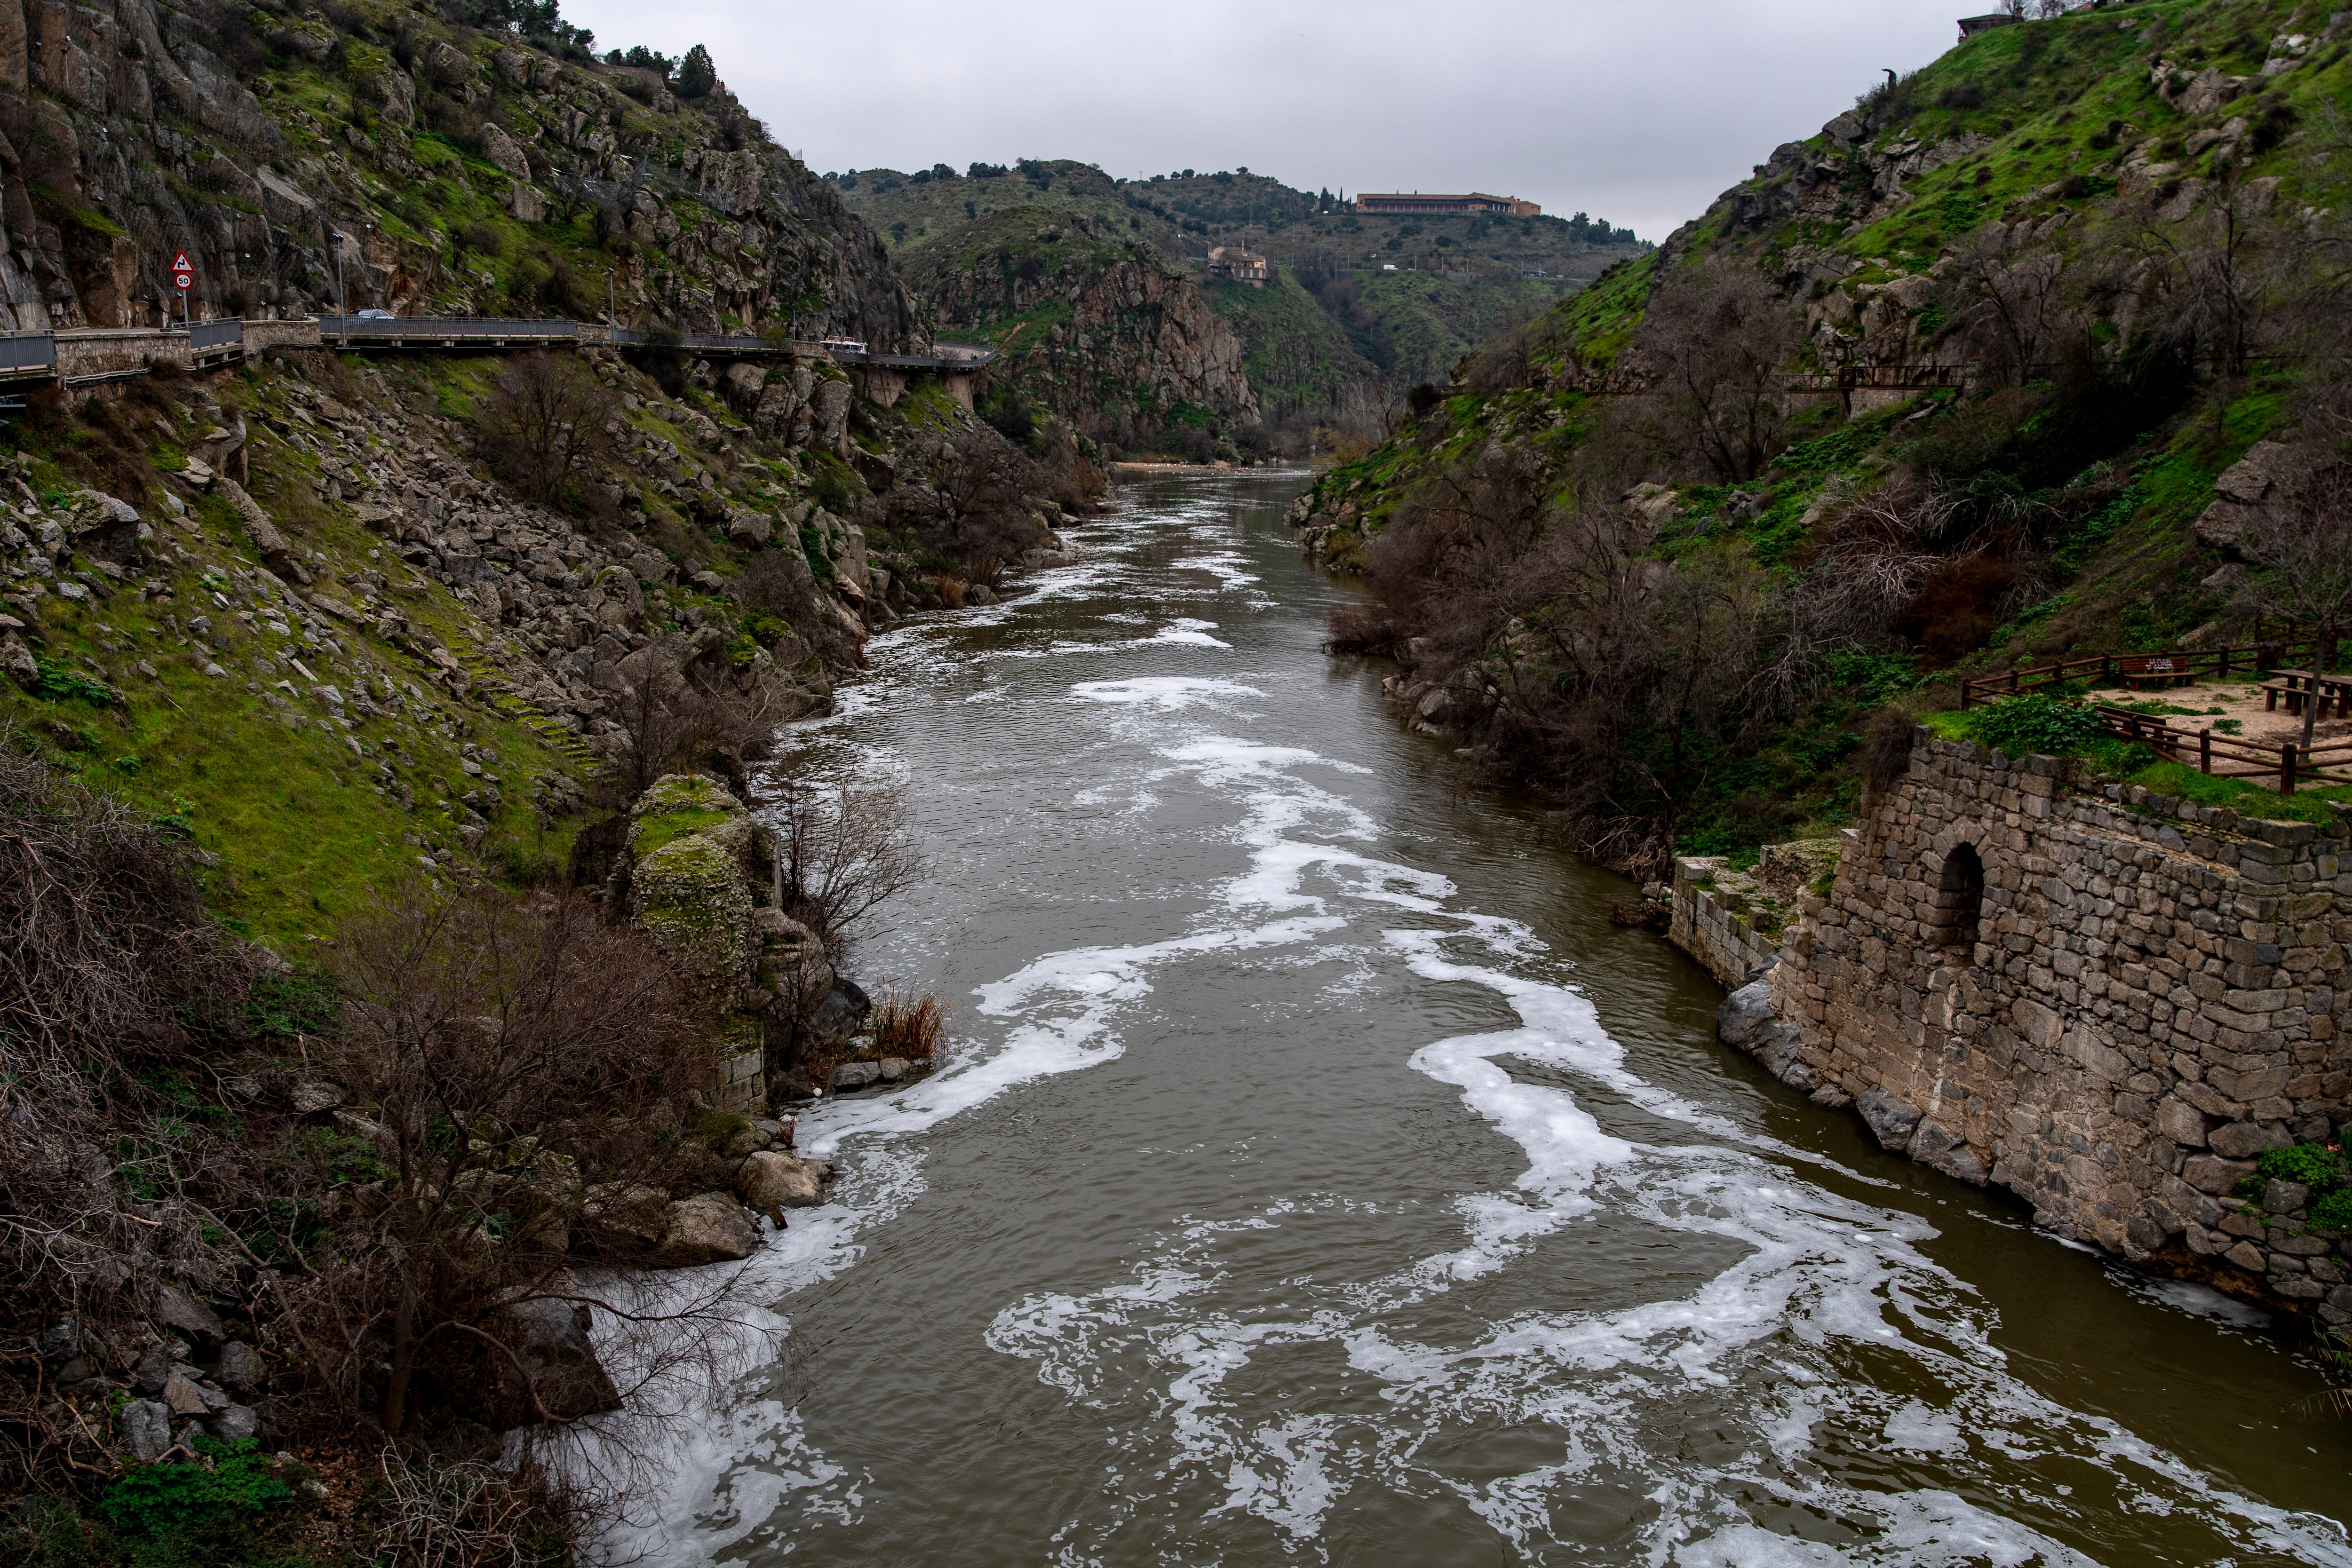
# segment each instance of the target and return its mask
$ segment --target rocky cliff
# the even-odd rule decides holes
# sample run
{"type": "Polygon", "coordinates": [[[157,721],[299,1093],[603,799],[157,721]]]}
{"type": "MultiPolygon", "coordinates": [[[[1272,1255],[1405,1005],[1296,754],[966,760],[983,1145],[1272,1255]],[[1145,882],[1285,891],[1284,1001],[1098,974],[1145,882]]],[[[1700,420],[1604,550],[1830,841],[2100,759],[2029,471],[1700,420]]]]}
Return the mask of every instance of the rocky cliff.
{"type": "Polygon", "coordinates": [[[89,8],[40,0],[0,0],[0,286],[16,326],[149,326],[179,312],[167,268],[182,250],[195,265],[193,314],[286,315],[346,303],[413,314],[604,315],[609,298],[622,319],[707,329],[772,322],[904,349],[921,334],[919,315],[877,244],[827,186],[772,142],[721,86],[688,101],[656,73],[598,63],[560,38],[454,25],[429,11],[381,4],[275,13],[205,0],[177,7],[131,0],[89,8]]]}
{"type": "Polygon", "coordinates": [[[1256,423],[1260,404],[1244,368],[1244,344],[1199,288],[1144,244],[1099,235],[1082,219],[1042,206],[1022,204],[969,223],[905,256],[907,274],[943,332],[998,347],[997,377],[1034,404],[1064,414],[1087,434],[1132,443],[1171,423],[1256,423]]]}

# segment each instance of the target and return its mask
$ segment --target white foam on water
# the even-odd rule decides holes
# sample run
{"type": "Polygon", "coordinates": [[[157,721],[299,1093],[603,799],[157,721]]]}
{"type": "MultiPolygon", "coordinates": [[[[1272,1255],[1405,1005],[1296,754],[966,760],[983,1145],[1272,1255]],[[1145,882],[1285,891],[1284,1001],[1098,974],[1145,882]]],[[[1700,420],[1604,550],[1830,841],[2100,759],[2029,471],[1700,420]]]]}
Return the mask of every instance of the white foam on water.
{"type": "Polygon", "coordinates": [[[1079,683],[1070,689],[1081,700],[1109,705],[1148,706],[1161,713],[1174,713],[1224,698],[1265,696],[1264,690],[1228,679],[1188,676],[1150,676],[1079,683]]]}
{"type": "Polygon", "coordinates": [[[1182,558],[1171,563],[1172,569],[1205,571],[1216,577],[1222,586],[1230,589],[1255,586],[1262,580],[1258,574],[1248,570],[1244,564],[1245,558],[1238,549],[1182,558]]]}
{"type": "MultiPolygon", "coordinates": [[[[1458,1204],[1464,1243],[1366,1283],[1319,1288],[1272,1317],[1230,1301],[1215,1250],[1234,1227],[1192,1222],[1138,1270],[1159,1283],[1013,1303],[992,1325],[991,1346],[1036,1362],[1043,1382],[1163,1428],[1147,1443],[1171,1480],[1156,1494],[1139,1490],[1095,1531],[1105,1542],[1139,1517],[1188,1507],[1187,1481],[1223,1488],[1225,1510],[1260,1517],[1295,1549],[1319,1542],[1338,1504],[1359,1488],[1452,1491],[1517,1552],[1542,1556],[1553,1510],[1570,1497],[1628,1489],[1658,1505],[1643,1533],[1649,1562],[2084,1564],[2092,1561],[2027,1520],[2050,1513],[2049,1500],[1998,1478],[1970,1453],[1969,1431],[2006,1456],[2028,1451],[2020,1432],[2096,1471],[2139,1511],[2190,1515],[2221,1544],[2310,1563],[2352,1564],[2339,1530],[2236,1495],[2105,1420],[2063,1409],[2011,1375],[1974,1294],[1916,1249],[1935,1232],[1922,1219],[1837,1197],[1777,1163],[1778,1146],[1633,1074],[1587,999],[1569,987],[1444,956],[1447,946],[1512,938],[1507,925],[1464,915],[1454,930],[1388,931],[1386,942],[1422,977],[1485,986],[1520,1015],[1521,1027],[1433,1041],[1412,1060],[1528,1159],[1510,1193],[1466,1194],[1458,1204]],[[1402,1308],[1521,1263],[1543,1238],[1604,1215],[1738,1244],[1738,1257],[1692,1291],[1607,1311],[1516,1313],[1466,1343],[1421,1343],[1391,1325],[1402,1308]],[[1389,1411],[1371,1442],[1230,1391],[1239,1372],[1273,1349],[1336,1346],[1389,1411]],[[1415,1458],[1451,1435],[1480,1430],[1557,1431],[1568,1457],[1514,1475],[1467,1484],[1415,1458]],[[1568,1090],[1517,1082],[1500,1062],[1538,1062],[1684,1128],[1694,1141],[1648,1145],[1605,1132],[1568,1090]],[[1844,1479],[1841,1456],[1883,1447],[1932,1458],[1979,1496],[1844,1479]],[[1747,1511],[1764,1495],[1838,1518],[1847,1543],[1801,1541],[1757,1524],[1747,1511]],[[1753,1449],[1731,1463],[1695,1464],[1679,1455],[1696,1399],[1711,1424],[1750,1432],[1753,1449]],[[1939,1401],[1895,1395],[1852,1371],[1856,1354],[1894,1355],[1944,1389],[1939,1401]],[[1765,1365],[1795,1396],[1759,1402],[1747,1394],[1765,1365]]],[[[1300,902],[1295,869],[1321,862],[1329,846],[1263,845],[1254,901],[1300,902]]],[[[2090,1489],[2068,1513],[2096,1536],[2100,1500],[2090,1489]]],[[[1391,903],[1404,867],[1363,883],[1374,903],[1391,903]]],[[[1410,901],[1442,900],[1451,890],[1423,881],[1410,901]]],[[[1256,819],[1280,820],[1285,802],[1259,799],[1256,819]]],[[[1284,1224],[1279,1205],[1256,1218],[1284,1224]]]]}
{"type": "MultiPolygon", "coordinates": [[[[1424,1042],[1409,1065],[1459,1094],[1465,1137],[1517,1150],[1520,1169],[1503,1189],[1454,1194],[1451,1235],[1367,1278],[1286,1279],[1276,1304],[1239,1251],[1284,1228],[1378,1207],[1353,1195],[1300,1195],[1235,1215],[1192,1216],[1139,1241],[1125,1278],[1020,1295],[996,1312],[985,1342],[1092,1416],[1114,1484],[1100,1506],[1053,1531],[1054,1563],[1260,1560],[1227,1531],[1255,1528],[1281,1554],[1329,1557],[1332,1521],[1367,1492],[1450,1499],[1519,1559],[1590,1558],[1591,1543],[1557,1532],[1561,1514],[1625,1521],[1612,1560],[1669,1565],[2065,1565],[2092,1562],[2051,1531],[2097,1540],[2115,1517],[2162,1517],[2205,1530],[2214,1552],[2352,1568],[2342,1527],[2251,1500],[2105,1419],[2065,1408],[2022,1381],[1993,1345],[1990,1309],[1921,1249],[1933,1228],[1811,1180],[1825,1164],[1646,1079],[1525,925],[1463,906],[1451,879],[1375,853],[1382,825],[1344,790],[1364,770],[1312,751],[1200,728],[1266,689],[1231,679],[1152,675],[1077,684],[1062,698],[1109,708],[1151,757],[1138,788],[1202,792],[1233,809],[1202,846],[1231,843],[1244,862],[1201,891],[1207,908],[1189,930],[1040,955],[976,992],[983,1029],[957,1041],[942,1071],[887,1094],[820,1104],[801,1122],[802,1147],[843,1160],[844,1187],[742,1265],[752,1299],[772,1302],[855,1266],[863,1233],[921,1195],[921,1134],[1034,1080],[1114,1061],[1164,969],[1253,955],[1350,964],[1343,989],[1377,976],[1479,991],[1515,1023],[1424,1042]],[[1679,1260],[1645,1299],[1641,1277],[1615,1278],[1610,1301],[1467,1316],[1461,1301],[1539,1267],[1579,1229],[1647,1237],[1679,1260]],[[1461,1438],[1498,1432],[1542,1453],[1499,1474],[1453,1469],[1461,1438]],[[1318,1405],[1286,1404],[1265,1381],[1306,1358],[1318,1405]],[[2055,1499],[2024,1468],[2056,1461],[2076,1491],[2055,1499]]],[[[607,1544],[660,1563],[823,1547],[806,1532],[863,1516],[865,1479],[820,1451],[761,1375],[790,1325],[763,1308],[736,1346],[739,1375],[665,1456],[676,1480],[658,1514],[607,1544]]],[[[1081,566],[1042,574],[1029,601],[1090,595],[1133,575],[1120,541],[1169,525],[1111,521],[1081,566]]],[[[891,674],[928,678],[952,656],[908,630],[884,647],[891,674]]]]}

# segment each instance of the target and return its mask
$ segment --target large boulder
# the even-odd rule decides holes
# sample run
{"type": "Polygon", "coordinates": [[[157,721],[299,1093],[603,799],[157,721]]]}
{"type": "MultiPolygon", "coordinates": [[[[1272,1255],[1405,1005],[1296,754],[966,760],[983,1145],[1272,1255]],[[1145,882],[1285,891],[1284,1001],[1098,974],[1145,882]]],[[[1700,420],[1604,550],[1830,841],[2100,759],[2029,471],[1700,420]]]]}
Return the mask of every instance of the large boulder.
{"type": "Polygon", "coordinates": [[[611,1183],[590,1188],[583,1198],[580,1218],[572,1230],[573,1242],[590,1252],[625,1257],[660,1244],[668,1233],[668,1198],[667,1192],[650,1186],[611,1183]]]}
{"type": "Polygon", "coordinates": [[[730,1195],[714,1192],[696,1195],[668,1205],[667,1229],[659,1261],[667,1267],[685,1267],[747,1258],[758,1243],[758,1230],[751,1215],[730,1195]]]}
{"type": "Polygon", "coordinates": [[[2214,482],[2215,499],[2197,519],[2193,530],[2200,542],[2233,555],[2242,549],[2261,519],[2263,508],[2278,500],[2305,457],[2296,447],[2265,440],[2255,444],[2240,461],[2222,471],[2214,482]]]}
{"type": "Polygon", "coordinates": [[[598,1359],[588,1333],[593,1322],[586,1304],[543,1297],[511,1302],[498,1313],[490,1325],[513,1359],[499,1358],[487,1417],[493,1426],[507,1427],[547,1420],[566,1421],[622,1407],[623,1401],[609,1374],[598,1359]]]}
{"type": "Polygon", "coordinates": [[[751,1154],[739,1166],[731,1184],[735,1193],[749,1207],[781,1220],[781,1209],[817,1205],[823,1201],[822,1186],[829,1169],[824,1162],[804,1161],[784,1152],[770,1150],[751,1154]]]}
{"type": "Polygon", "coordinates": [[[1797,1054],[1800,1036],[1797,1028],[1778,1018],[1771,1006],[1769,971],[1730,993],[1717,1012],[1718,1037],[1726,1043],[1756,1058],[1776,1077],[1798,1088],[1809,1090],[1816,1086],[1816,1074],[1797,1054]]]}

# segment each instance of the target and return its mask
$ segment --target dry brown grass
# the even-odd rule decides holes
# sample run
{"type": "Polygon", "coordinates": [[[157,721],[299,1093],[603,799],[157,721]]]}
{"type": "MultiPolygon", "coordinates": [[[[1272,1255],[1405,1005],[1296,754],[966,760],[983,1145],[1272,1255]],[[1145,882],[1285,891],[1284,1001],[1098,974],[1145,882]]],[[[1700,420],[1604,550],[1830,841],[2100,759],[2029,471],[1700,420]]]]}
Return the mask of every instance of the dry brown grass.
{"type": "Polygon", "coordinates": [[[913,998],[892,990],[876,1001],[870,1015],[875,1055],[926,1062],[936,1061],[945,1040],[945,1008],[936,991],[913,998]]]}

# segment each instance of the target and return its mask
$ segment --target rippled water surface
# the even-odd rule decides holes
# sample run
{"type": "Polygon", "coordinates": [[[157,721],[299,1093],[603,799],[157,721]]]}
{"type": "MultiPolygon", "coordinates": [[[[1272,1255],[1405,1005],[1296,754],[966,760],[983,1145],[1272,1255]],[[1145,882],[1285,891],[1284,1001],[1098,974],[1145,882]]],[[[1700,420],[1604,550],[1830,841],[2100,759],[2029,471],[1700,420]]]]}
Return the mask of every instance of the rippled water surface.
{"type": "Polygon", "coordinates": [[[2345,1427],[2307,1405],[2316,1370],[2256,1318],[2197,1288],[2147,1282],[2032,1229],[2017,1208],[1876,1153],[1850,1116],[1818,1110],[1713,1040],[1717,987],[1655,937],[1608,924],[1626,885],[1561,853],[1532,809],[1456,792],[1456,760],[1383,711],[1378,667],[1325,657],[1317,645],[1339,589],[1298,563],[1279,517],[1298,479],[1192,477],[1130,486],[1118,514],[1073,529],[1086,554],[1011,603],[907,623],[875,640],[871,673],[794,742],[819,768],[890,770],[906,780],[933,864],[857,972],[941,990],[956,1010],[951,1061],[928,1082],[805,1116],[800,1140],[845,1171],[833,1205],[797,1215],[750,1265],[783,1343],[675,1451],[665,1514],[621,1544],[667,1563],[1936,1564],[2351,1563],[2345,1427]]]}

